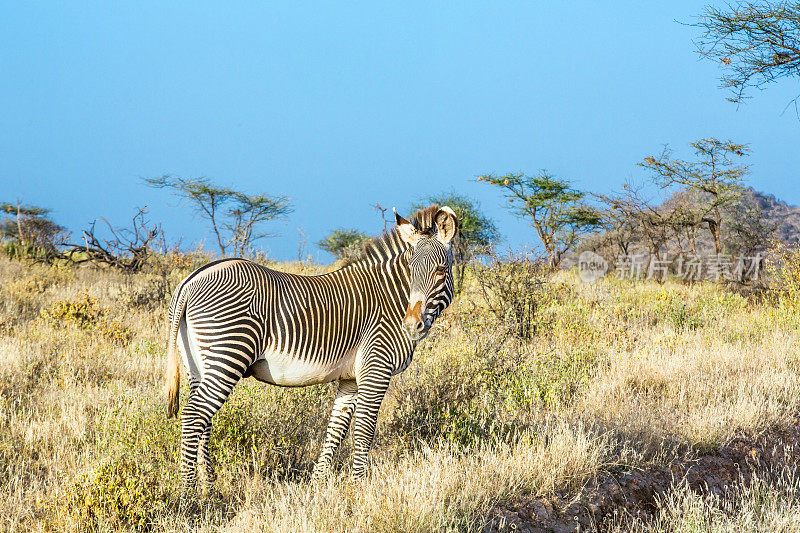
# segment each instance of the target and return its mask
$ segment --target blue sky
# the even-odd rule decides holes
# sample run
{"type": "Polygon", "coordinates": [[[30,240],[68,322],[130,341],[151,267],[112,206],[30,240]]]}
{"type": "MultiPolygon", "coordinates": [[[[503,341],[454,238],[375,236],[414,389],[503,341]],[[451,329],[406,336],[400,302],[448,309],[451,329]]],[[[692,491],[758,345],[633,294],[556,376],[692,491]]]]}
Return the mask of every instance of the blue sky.
{"type": "Polygon", "coordinates": [[[634,164],[668,143],[682,156],[689,142],[709,135],[751,144],[751,186],[800,205],[800,119],[785,105],[800,92],[797,78],[772,85],[739,108],[725,100],[716,64],[699,60],[691,41],[698,31],[675,21],[691,22],[707,2],[524,2],[481,3],[379,2],[256,3],[150,2],[2,2],[0,17],[0,201],[17,200],[53,208],[53,218],[75,232],[100,216],[124,225],[138,206],[149,205],[152,220],[162,220],[168,239],[214,246],[204,223],[168,193],[147,188],[139,178],[169,174],[185,177],[203,176],[247,191],[289,195],[296,211],[287,219],[266,228],[281,234],[260,244],[279,260],[297,257],[299,227],[306,233],[311,254],[322,262],[330,259],[312,244],[339,225],[375,233],[383,226],[372,207],[376,202],[402,210],[421,196],[453,189],[477,199],[499,226],[509,246],[516,248],[536,244],[532,228],[504,210],[500,192],[473,180],[478,174],[546,169],[590,191],[607,192],[644,175],[634,164]]]}

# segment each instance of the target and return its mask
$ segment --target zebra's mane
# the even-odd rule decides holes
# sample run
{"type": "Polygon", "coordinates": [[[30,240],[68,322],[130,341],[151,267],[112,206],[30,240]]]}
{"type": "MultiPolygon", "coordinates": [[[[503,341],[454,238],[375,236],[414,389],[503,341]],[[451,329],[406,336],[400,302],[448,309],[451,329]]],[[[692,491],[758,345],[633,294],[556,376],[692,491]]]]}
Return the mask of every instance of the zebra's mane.
{"type": "MultiPolygon", "coordinates": [[[[398,256],[409,247],[401,238],[396,226],[378,236],[365,241],[360,252],[352,257],[345,259],[343,267],[359,262],[381,263],[398,256]]],[[[429,237],[435,235],[438,230],[435,221],[435,217],[439,210],[437,203],[433,205],[417,210],[412,216],[410,221],[419,232],[429,237]]]]}

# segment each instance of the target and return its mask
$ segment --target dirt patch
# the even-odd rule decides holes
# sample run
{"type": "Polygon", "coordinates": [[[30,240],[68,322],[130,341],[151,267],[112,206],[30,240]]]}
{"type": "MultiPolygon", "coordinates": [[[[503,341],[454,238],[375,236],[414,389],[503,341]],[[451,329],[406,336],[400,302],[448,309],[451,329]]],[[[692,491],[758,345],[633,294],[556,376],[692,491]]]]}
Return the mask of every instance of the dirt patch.
{"type": "Polygon", "coordinates": [[[550,499],[519,500],[497,510],[488,531],[553,532],[559,533],[602,530],[620,517],[651,519],[657,511],[657,503],[670,489],[683,482],[699,494],[711,494],[726,499],[738,486],[749,484],[753,475],[788,466],[800,470],[800,466],[790,450],[800,448],[800,418],[796,417],[789,424],[758,434],[743,434],[725,445],[692,460],[677,461],[665,467],[646,471],[624,470],[605,473],[589,484],[577,495],[558,494],[550,499]]]}

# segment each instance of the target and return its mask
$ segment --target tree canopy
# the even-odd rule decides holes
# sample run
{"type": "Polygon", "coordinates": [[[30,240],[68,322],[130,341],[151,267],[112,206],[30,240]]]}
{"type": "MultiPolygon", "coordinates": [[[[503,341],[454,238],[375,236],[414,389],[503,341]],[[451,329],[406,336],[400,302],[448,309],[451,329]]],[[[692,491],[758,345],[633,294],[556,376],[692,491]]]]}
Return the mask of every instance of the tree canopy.
{"type": "Polygon", "coordinates": [[[778,2],[761,0],[740,2],[722,7],[708,6],[694,25],[702,30],[702,35],[696,42],[698,53],[719,63],[723,71],[721,79],[722,86],[731,90],[732,96],[728,99],[738,103],[744,99],[748,89],[759,89],[781,78],[800,76],[800,2],[778,2]]]}
{"type": "Polygon", "coordinates": [[[340,259],[355,255],[360,250],[362,243],[370,238],[368,235],[355,229],[343,228],[339,228],[331,231],[327,236],[316,244],[322,249],[330,253],[340,259]]]}
{"type": "Polygon", "coordinates": [[[8,202],[0,203],[0,212],[8,215],[0,221],[0,234],[10,245],[9,251],[13,250],[14,256],[49,257],[55,253],[58,246],[64,243],[68,235],[66,229],[49,218],[50,209],[31,205],[24,205],[19,201],[14,203],[8,202]]]}
{"type": "Polygon", "coordinates": [[[459,247],[465,255],[470,256],[482,250],[487,249],[498,242],[501,238],[500,234],[494,222],[483,213],[478,202],[466,196],[451,191],[430,195],[412,205],[412,210],[420,209],[431,204],[450,207],[455,212],[458,222],[457,238],[459,247]]]}
{"type": "Polygon", "coordinates": [[[599,212],[582,201],[586,193],[573,188],[568,180],[556,178],[543,169],[537,175],[529,176],[522,173],[513,173],[503,176],[486,175],[478,177],[478,180],[500,188],[508,200],[508,207],[515,215],[528,220],[534,228],[544,247],[551,267],[558,267],[567,252],[571,250],[585,234],[592,231],[600,225],[601,217],[599,212]]]}
{"type": "Polygon", "coordinates": [[[671,151],[666,147],[659,157],[647,156],[639,165],[652,171],[656,182],[665,188],[675,184],[683,186],[696,193],[696,220],[706,224],[712,236],[717,254],[722,253],[721,228],[723,224],[723,213],[725,209],[735,204],[741,196],[741,180],[748,172],[748,167],[738,161],[749,153],[748,146],[730,141],[721,141],[714,138],[706,138],[691,143],[697,157],[693,162],[672,157],[671,151]]]}
{"type": "Polygon", "coordinates": [[[249,251],[254,241],[270,235],[255,231],[260,224],[291,213],[292,208],[286,196],[271,196],[264,193],[253,195],[226,187],[217,186],[205,177],[187,179],[166,175],[155,178],[145,178],[145,183],[152,187],[171,189],[176,196],[189,200],[197,214],[209,220],[222,256],[232,247],[235,256],[243,255],[249,251]]]}

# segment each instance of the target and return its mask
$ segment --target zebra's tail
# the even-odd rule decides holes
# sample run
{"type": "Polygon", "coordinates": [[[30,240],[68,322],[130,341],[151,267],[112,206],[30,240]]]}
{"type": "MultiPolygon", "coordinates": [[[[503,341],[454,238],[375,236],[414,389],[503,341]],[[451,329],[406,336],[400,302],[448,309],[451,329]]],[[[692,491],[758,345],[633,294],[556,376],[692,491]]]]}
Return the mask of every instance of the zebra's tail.
{"type": "Polygon", "coordinates": [[[180,323],[185,313],[186,300],[183,294],[183,283],[176,290],[171,301],[169,309],[169,320],[170,324],[168,341],[167,346],[167,363],[165,379],[165,385],[167,404],[167,418],[171,418],[176,416],[179,409],[180,387],[180,363],[176,346],[180,323]]]}

